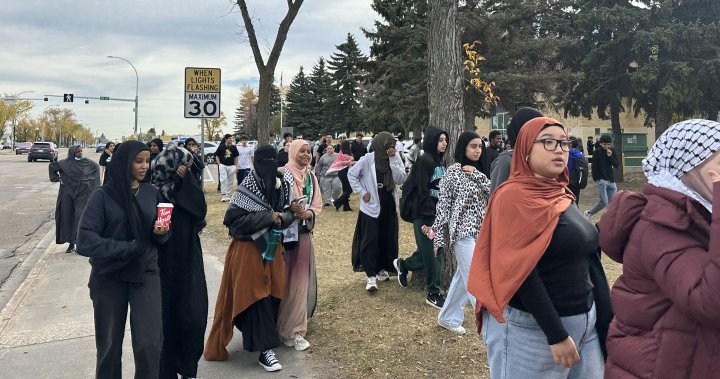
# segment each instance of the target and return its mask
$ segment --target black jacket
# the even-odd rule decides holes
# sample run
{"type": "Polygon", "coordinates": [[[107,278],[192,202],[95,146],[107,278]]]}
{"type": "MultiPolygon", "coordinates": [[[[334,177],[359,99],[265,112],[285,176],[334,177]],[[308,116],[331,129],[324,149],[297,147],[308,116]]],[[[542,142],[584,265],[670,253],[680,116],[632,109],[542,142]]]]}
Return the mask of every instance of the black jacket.
{"type": "MultiPolygon", "coordinates": [[[[78,254],[89,257],[92,268],[92,274],[105,276],[110,278],[133,283],[144,283],[145,273],[158,271],[158,246],[163,244],[169,239],[169,233],[162,236],[155,235],[151,229],[144,230],[143,241],[133,240],[126,220],[123,216],[126,212],[108,195],[100,188],[92,194],[81,217],[78,230],[77,247],[78,254]]],[[[157,213],[157,204],[162,201],[158,189],[150,184],[141,183],[136,199],[143,216],[149,225],[154,225],[157,213]]]]}
{"type": "Polygon", "coordinates": [[[592,157],[592,177],[594,181],[604,180],[614,182],[613,168],[619,167],[619,160],[617,152],[612,148],[609,149],[614,153],[609,158],[605,149],[601,148],[596,148],[592,157]]]}
{"type": "Polygon", "coordinates": [[[417,194],[415,197],[412,210],[413,220],[423,220],[424,225],[430,226],[434,223],[439,191],[439,182],[445,172],[445,168],[442,162],[442,155],[438,154],[437,147],[440,135],[445,134],[447,139],[447,132],[434,127],[429,127],[425,132],[423,140],[423,153],[413,167],[412,179],[417,189],[417,194]]]}
{"type": "Polygon", "coordinates": [[[363,143],[359,143],[355,140],[354,140],[350,143],[351,145],[351,150],[355,161],[359,161],[366,153],[367,155],[367,149],[363,143]]]}

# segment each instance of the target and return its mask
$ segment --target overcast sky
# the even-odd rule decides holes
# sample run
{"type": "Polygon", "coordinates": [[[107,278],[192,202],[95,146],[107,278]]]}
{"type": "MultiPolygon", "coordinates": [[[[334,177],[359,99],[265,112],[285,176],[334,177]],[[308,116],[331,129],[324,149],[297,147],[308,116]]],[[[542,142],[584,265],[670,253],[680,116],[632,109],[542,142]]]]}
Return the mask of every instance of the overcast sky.
{"type": "MultiPolygon", "coordinates": [[[[258,75],[238,8],[229,0],[136,0],[114,1],[86,0],[9,0],[3,2],[3,10],[0,14],[0,39],[3,47],[1,56],[0,94],[14,95],[24,91],[33,91],[20,97],[39,98],[31,115],[38,116],[51,104],[72,108],[84,125],[111,138],[131,134],[134,124],[133,104],[129,102],[91,100],[89,105],[79,98],[71,105],[53,97],[47,102],[42,101],[42,96],[72,93],[76,96],[98,97],[103,96],[132,99],[135,94],[135,74],[129,64],[117,59],[108,59],[107,54],[122,57],[133,63],[139,74],[139,126],[144,132],[154,126],[159,134],[163,128],[169,134],[198,134],[197,120],[184,118],[184,67],[216,67],[222,70],[222,109],[228,118],[227,132],[232,130],[232,122],[241,87],[246,84],[257,87],[258,75]]],[[[305,0],[291,28],[276,71],[277,84],[282,71],[286,86],[302,64],[309,69],[320,56],[328,57],[345,38],[348,32],[354,34],[363,52],[367,54],[369,44],[360,31],[360,27],[371,27],[377,16],[370,6],[371,0],[305,0]]],[[[267,54],[274,41],[278,25],[287,10],[287,0],[248,0],[249,6],[261,44],[267,54]]]]}

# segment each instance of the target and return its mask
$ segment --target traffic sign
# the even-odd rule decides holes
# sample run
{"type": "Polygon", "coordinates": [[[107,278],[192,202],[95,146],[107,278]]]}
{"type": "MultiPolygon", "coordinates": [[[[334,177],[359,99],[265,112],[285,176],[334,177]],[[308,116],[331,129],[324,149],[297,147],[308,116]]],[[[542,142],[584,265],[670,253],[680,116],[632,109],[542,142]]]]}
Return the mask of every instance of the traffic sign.
{"type": "Polygon", "coordinates": [[[101,96],[100,95],[99,100],[110,100],[110,98],[106,96],[101,96]]]}
{"type": "Polygon", "coordinates": [[[185,95],[184,118],[220,118],[221,83],[221,70],[218,68],[209,68],[185,67],[185,95]]]}
{"type": "Polygon", "coordinates": [[[64,94],[63,99],[64,102],[73,102],[74,98],[74,94],[70,94],[72,93],[68,94],[64,94]]]}

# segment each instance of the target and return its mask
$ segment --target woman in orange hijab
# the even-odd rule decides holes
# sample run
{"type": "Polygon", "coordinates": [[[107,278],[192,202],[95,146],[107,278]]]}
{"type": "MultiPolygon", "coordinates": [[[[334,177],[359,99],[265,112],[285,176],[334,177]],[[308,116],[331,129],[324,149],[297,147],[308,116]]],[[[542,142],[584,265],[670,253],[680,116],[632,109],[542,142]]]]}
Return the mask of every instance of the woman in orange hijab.
{"type": "Polygon", "coordinates": [[[590,259],[598,247],[598,230],[585,219],[573,201],[574,197],[567,187],[568,182],[567,163],[570,146],[566,130],[556,119],[540,116],[527,122],[520,131],[513,156],[510,178],[498,188],[492,197],[478,237],[469,275],[468,290],[477,298],[476,317],[487,347],[491,378],[603,378],[604,362],[595,327],[596,318],[589,269],[590,259]]]}

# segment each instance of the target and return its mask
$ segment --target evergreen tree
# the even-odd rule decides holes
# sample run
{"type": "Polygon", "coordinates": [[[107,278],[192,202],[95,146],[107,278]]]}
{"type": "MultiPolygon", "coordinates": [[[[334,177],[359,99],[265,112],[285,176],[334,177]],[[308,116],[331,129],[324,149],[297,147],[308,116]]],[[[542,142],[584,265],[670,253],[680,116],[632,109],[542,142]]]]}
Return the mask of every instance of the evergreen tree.
{"type": "Polygon", "coordinates": [[[334,131],[343,131],[347,133],[364,129],[364,123],[360,114],[361,103],[360,98],[360,89],[364,74],[361,67],[367,63],[367,59],[361,52],[353,35],[348,33],[346,41],[336,46],[337,52],[332,54],[328,66],[332,71],[334,95],[332,115],[334,122],[334,131]]]}
{"type": "Polygon", "coordinates": [[[669,127],[674,115],[693,117],[700,113],[704,117],[716,119],[720,100],[720,26],[720,4],[715,0],[690,0],[681,2],[670,0],[645,1],[650,7],[647,26],[637,33],[634,52],[638,59],[638,69],[632,76],[634,86],[639,93],[635,112],[645,111],[648,117],[648,124],[655,120],[655,134],[657,138],[669,127]]]}
{"type": "Polygon", "coordinates": [[[319,134],[326,134],[332,132],[341,130],[337,123],[332,122],[333,118],[333,102],[335,98],[333,87],[333,79],[331,75],[327,70],[324,58],[320,57],[314,67],[309,77],[310,91],[313,96],[313,102],[308,110],[315,123],[313,137],[319,134]]]}
{"type": "Polygon", "coordinates": [[[402,131],[406,136],[412,129],[417,136],[428,124],[427,60],[427,32],[426,20],[428,8],[426,0],[373,0],[372,6],[382,19],[374,24],[375,30],[362,29],[364,34],[372,43],[370,50],[370,59],[365,68],[368,73],[364,117],[369,128],[376,131],[387,130],[397,132],[402,131]]]}
{"type": "Polygon", "coordinates": [[[286,127],[293,128],[293,134],[303,134],[303,136],[309,136],[316,133],[314,119],[313,121],[311,111],[314,101],[314,96],[311,92],[309,79],[305,74],[301,65],[299,72],[292,80],[286,96],[286,102],[285,117],[284,122],[286,127]]]}

